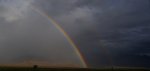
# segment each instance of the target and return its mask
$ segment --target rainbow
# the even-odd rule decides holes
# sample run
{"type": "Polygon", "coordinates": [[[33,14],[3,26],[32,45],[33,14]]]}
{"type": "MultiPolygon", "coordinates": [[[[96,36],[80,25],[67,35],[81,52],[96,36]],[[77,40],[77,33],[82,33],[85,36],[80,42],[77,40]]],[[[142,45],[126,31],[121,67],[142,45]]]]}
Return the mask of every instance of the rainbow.
{"type": "Polygon", "coordinates": [[[84,58],[83,57],[83,56],[78,48],[73,41],[65,31],[54,19],[51,19],[53,18],[49,16],[49,15],[35,7],[31,6],[31,10],[32,9],[36,12],[40,14],[42,16],[49,20],[62,34],[67,40],[73,48],[76,53],[78,56],[82,64],[83,68],[87,68],[88,67],[86,62],[84,58]]]}

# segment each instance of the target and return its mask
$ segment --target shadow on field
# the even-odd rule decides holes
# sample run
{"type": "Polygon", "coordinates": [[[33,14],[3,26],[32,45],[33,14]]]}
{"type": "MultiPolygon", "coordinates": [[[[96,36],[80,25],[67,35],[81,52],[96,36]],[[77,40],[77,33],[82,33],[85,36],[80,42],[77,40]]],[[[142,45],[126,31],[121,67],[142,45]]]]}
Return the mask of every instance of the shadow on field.
{"type": "Polygon", "coordinates": [[[131,68],[133,69],[129,68],[118,68],[114,69],[110,68],[96,69],[84,68],[42,68],[37,66],[39,65],[35,65],[32,67],[0,67],[0,71],[150,71],[150,69],[139,69],[141,68],[137,69],[135,69],[131,68]]]}

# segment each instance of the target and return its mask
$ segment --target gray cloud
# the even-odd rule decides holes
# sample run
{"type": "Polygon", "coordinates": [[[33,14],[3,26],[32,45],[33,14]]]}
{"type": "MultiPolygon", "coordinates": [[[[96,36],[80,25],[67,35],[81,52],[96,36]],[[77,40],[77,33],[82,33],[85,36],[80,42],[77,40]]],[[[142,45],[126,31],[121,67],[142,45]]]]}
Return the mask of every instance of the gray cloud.
{"type": "MultiPolygon", "coordinates": [[[[1,10],[0,15],[0,30],[1,28],[0,35],[0,50],[0,64],[17,64],[22,63],[25,61],[31,61],[35,62],[37,61],[45,62],[49,65],[60,66],[69,66],[82,67],[82,64],[78,56],[74,50],[74,49],[61,33],[54,25],[52,25],[50,21],[49,21],[44,17],[40,15],[29,7],[33,5],[30,4],[35,1],[29,0],[7,0],[5,1],[1,0],[0,7],[1,10]]],[[[38,62],[36,63],[39,64],[38,62]]]]}

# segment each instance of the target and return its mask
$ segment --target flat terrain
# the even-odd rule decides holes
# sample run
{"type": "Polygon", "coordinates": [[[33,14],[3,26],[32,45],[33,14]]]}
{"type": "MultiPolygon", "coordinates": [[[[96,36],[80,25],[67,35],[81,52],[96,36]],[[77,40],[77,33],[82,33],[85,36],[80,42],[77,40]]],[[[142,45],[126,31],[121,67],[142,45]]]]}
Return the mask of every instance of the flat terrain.
{"type": "Polygon", "coordinates": [[[91,69],[77,68],[36,68],[22,67],[0,67],[0,71],[150,71],[150,69],[131,69],[121,68],[119,69],[120,68],[116,69],[112,70],[113,69],[91,69]]]}

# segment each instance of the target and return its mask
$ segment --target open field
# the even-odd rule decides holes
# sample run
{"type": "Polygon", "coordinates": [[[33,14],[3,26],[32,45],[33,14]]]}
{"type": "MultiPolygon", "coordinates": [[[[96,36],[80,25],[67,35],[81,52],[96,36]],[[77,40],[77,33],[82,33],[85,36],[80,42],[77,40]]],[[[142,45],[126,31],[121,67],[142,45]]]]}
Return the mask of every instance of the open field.
{"type": "Polygon", "coordinates": [[[78,68],[38,68],[24,67],[0,67],[0,71],[150,71],[150,69],[131,69],[123,68],[113,69],[115,70],[109,69],[92,69],[78,68]]]}

